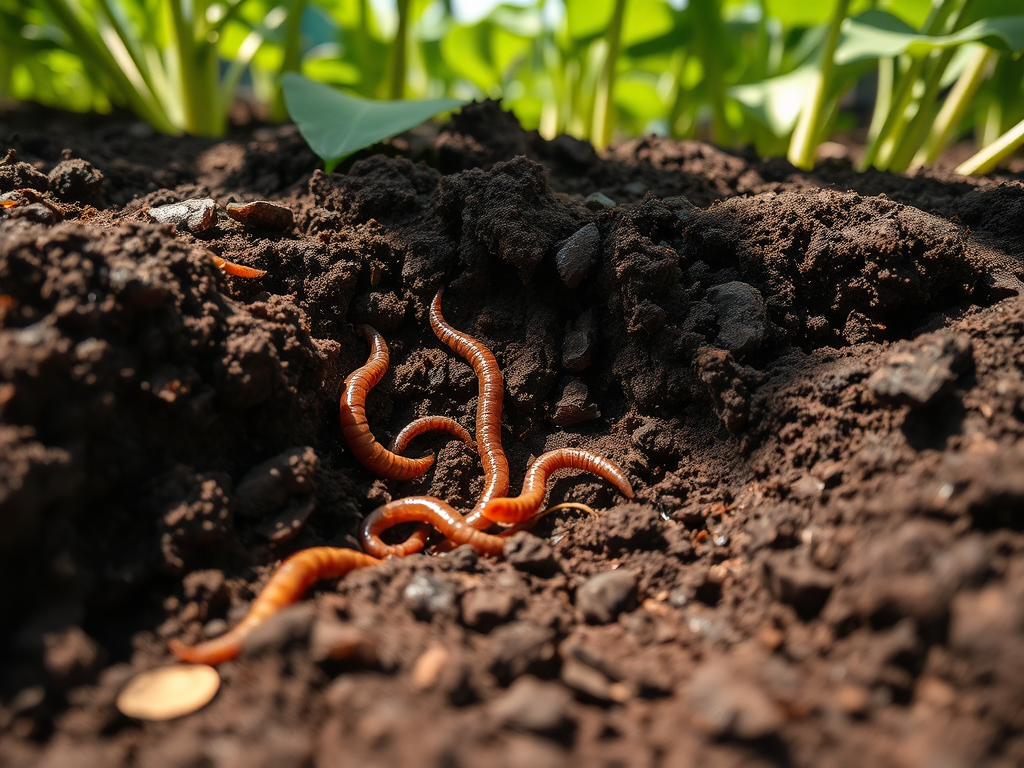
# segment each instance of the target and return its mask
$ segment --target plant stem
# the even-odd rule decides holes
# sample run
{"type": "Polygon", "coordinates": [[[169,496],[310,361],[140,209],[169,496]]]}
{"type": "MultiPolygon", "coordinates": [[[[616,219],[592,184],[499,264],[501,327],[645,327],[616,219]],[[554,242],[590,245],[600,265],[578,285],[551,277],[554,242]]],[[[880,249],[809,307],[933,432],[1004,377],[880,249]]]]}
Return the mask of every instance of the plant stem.
{"type": "Polygon", "coordinates": [[[827,102],[829,88],[832,83],[835,69],[834,54],[838,42],[842,24],[848,13],[850,0],[839,0],[831,18],[821,53],[821,57],[815,85],[800,115],[791,140],[788,155],[789,160],[797,167],[807,171],[813,168],[816,148],[830,112],[827,102]]]}
{"type": "Polygon", "coordinates": [[[1018,148],[1024,145],[1024,119],[997,139],[956,168],[956,172],[964,175],[988,173],[996,167],[1000,162],[1008,157],[1018,148]]]}
{"type": "MultiPolygon", "coordinates": [[[[956,52],[956,48],[948,48],[939,52],[934,52],[926,61],[922,78],[924,90],[916,102],[916,113],[903,130],[893,135],[892,149],[886,163],[889,170],[896,172],[904,172],[909,165],[913,156],[924,141],[935,114],[934,106],[941,88],[942,78],[956,52]]],[[[963,27],[976,0],[963,0],[962,4],[952,17],[946,32],[951,33],[963,27]]]]}
{"type": "Polygon", "coordinates": [[[977,91],[992,63],[997,57],[996,53],[988,48],[983,47],[978,49],[950,92],[936,118],[923,146],[914,157],[911,166],[916,167],[935,161],[943,150],[950,142],[972,102],[977,91]]]}
{"type": "Polygon", "coordinates": [[[42,0],[47,8],[57,19],[84,62],[89,62],[112,82],[116,91],[132,111],[159,131],[170,134],[179,133],[180,129],[169,120],[167,114],[153,94],[147,92],[144,79],[136,72],[137,77],[130,77],[131,73],[122,69],[105,44],[95,35],[91,34],[78,15],[76,4],[70,4],[65,0],[42,0]]]}
{"type": "MultiPolygon", "coordinates": [[[[913,96],[914,86],[922,72],[926,61],[926,57],[916,58],[911,57],[905,70],[896,74],[895,81],[894,95],[881,127],[865,152],[860,165],[861,172],[873,165],[884,171],[887,166],[887,162],[894,148],[895,137],[900,136],[907,120],[907,111],[913,96]]],[[[933,6],[922,29],[923,34],[933,35],[942,32],[944,25],[961,0],[943,0],[938,6],[933,6]]]]}
{"type": "Polygon", "coordinates": [[[719,146],[725,146],[731,143],[729,125],[725,107],[726,89],[724,78],[724,57],[728,46],[724,33],[719,0],[691,0],[690,7],[694,17],[694,26],[699,31],[695,38],[696,46],[703,70],[703,85],[712,111],[711,140],[719,146]]]}
{"type": "Polygon", "coordinates": [[[389,70],[390,75],[387,94],[387,98],[393,100],[399,100],[404,97],[406,76],[406,65],[409,7],[409,0],[397,0],[398,23],[394,39],[392,43],[389,70]]]}
{"type": "Polygon", "coordinates": [[[599,76],[594,100],[592,138],[596,148],[603,148],[611,142],[614,126],[614,93],[621,40],[621,35],[627,0],[616,0],[606,34],[606,49],[599,76]]]}
{"type": "Polygon", "coordinates": [[[291,0],[291,6],[288,10],[284,24],[282,61],[277,76],[269,112],[271,120],[278,122],[282,122],[287,119],[287,110],[284,100],[281,85],[281,79],[286,72],[295,71],[300,71],[302,51],[302,19],[308,0],[291,0]]]}

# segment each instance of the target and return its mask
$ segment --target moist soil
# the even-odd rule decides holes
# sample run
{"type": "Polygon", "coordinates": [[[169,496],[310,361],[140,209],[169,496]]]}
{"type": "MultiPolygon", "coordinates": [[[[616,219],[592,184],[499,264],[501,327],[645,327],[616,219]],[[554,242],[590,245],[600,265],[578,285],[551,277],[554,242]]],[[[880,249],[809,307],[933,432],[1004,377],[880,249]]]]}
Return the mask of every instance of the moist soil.
{"type": "Polygon", "coordinates": [[[908,176],[855,172],[845,159],[824,161],[812,172],[695,142],[637,138],[600,153],[568,136],[546,142],[491,103],[471,106],[434,134],[411,134],[326,175],[293,127],[250,127],[223,141],[160,137],[126,119],[9,112],[0,130],[0,194],[30,189],[0,214],[0,760],[4,766],[608,766],[747,765],[1007,766],[1024,764],[1024,185],[1014,173],[972,180],[938,168],[908,176]],[[447,320],[493,350],[506,379],[502,435],[516,492],[532,457],[564,445],[586,448],[620,463],[634,484],[632,501],[593,476],[562,472],[550,482],[549,504],[572,500],[599,511],[557,510],[491,560],[462,547],[444,555],[413,555],[321,583],[253,635],[237,660],[220,665],[223,689],[205,709],[169,722],[140,722],[119,714],[114,699],[133,674],[172,662],[166,640],[201,641],[237,623],[283,557],[309,546],[356,547],[360,519],[387,500],[429,493],[468,511],[483,484],[479,456],[459,442],[419,437],[409,454],[437,453],[436,467],[415,482],[380,481],[355,461],[338,430],[341,383],[369,354],[357,324],[373,324],[391,345],[391,369],[367,400],[370,427],[385,440],[418,415],[450,415],[473,430],[478,387],[470,366],[435,339],[425,315],[440,286],[447,320]],[[219,208],[205,231],[152,221],[152,207],[210,196],[219,208]],[[294,228],[278,230],[226,217],[224,205],[267,199],[294,211],[294,228]],[[223,275],[212,257],[265,271],[260,279],[223,275]]]}

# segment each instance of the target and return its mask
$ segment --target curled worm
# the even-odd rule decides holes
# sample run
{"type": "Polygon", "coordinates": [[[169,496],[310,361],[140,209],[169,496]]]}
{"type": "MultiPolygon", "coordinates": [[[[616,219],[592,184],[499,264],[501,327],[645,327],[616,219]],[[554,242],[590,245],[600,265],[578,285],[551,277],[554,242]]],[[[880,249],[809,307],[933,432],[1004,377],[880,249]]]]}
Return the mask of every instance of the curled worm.
{"type": "Polygon", "coordinates": [[[215,665],[238,657],[243,642],[250,632],[283,607],[297,601],[311,585],[320,580],[342,576],[352,570],[379,564],[379,559],[355,550],[330,547],[314,547],[297,552],[286,559],[276,571],[253,603],[248,614],[239,624],[221,636],[194,646],[187,646],[175,639],[169,641],[170,650],[182,661],[215,665]]]}
{"type": "Polygon", "coordinates": [[[544,453],[533,462],[526,475],[521,494],[517,497],[496,497],[489,500],[482,508],[482,516],[489,521],[505,524],[514,524],[530,518],[539,511],[545,495],[547,480],[550,474],[561,469],[575,469],[592,473],[612,483],[626,498],[633,498],[633,490],[623,470],[615,462],[585,450],[576,448],[563,448],[544,453]]]}
{"type": "MultiPolygon", "coordinates": [[[[345,380],[345,387],[340,402],[340,418],[343,434],[354,456],[364,467],[381,476],[396,480],[406,480],[422,476],[435,461],[432,455],[414,459],[402,457],[380,444],[370,430],[366,418],[365,404],[368,393],[379,382],[386,372],[389,364],[389,350],[382,336],[370,326],[365,325],[358,327],[370,345],[371,353],[366,363],[351,373],[345,380]]],[[[466,429],[449,417],[427,417],[413,422],[400,433],[395,442],[403,437],[402,447],[414,437],[428,431],[446,431],[472,444],[466,429]]]]}
{"type": "Polygon", "coordinates": [[[390,555],[405,556],[421,550],[425,542],[417,535],[397,545],[388,545],[381,540],[380,533],[393,526],[407,522],[424,522],[433,527],[454,545],[470,544],[481,555],[501,556],[505,538],[485,533],[468,524],[461,514],[444,501],[428,496],[412,496],[393,501],[375,510],[364,521],[360,530],[360,543],[366,551],[377,557],[383,558],[390,555]]]}

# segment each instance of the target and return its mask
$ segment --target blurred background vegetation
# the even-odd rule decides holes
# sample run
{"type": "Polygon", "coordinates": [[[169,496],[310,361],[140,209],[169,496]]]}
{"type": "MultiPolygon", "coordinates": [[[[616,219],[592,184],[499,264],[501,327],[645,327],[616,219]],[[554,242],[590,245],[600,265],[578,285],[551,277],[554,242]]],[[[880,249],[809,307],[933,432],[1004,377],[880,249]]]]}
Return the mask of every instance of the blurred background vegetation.
{"type": "Polygon", "coordinates": [[[867,126],[865,164],[896,171],[934,160],[949,143],[969,135],[995,158],[967,170],[986,170],[1024,142],[1024,0],[526,0],[499,3],[488,0],[0,0],[0,104],[24,100],[82,112],[128,108],[162,132],[219,135],[226,131],[232,102],[241,97],[268,120],[288,118],[280,83],[291,70],[356,96],[375,99],[497,98],[527,127],[547,137],[569,132],[602,147],[614,138],[654,132],[680,138],[702,138],[724,147],[753,147],[762,155],[784,155],[805,168],[813,162],[815,148],[837,132],[867,126]]]}

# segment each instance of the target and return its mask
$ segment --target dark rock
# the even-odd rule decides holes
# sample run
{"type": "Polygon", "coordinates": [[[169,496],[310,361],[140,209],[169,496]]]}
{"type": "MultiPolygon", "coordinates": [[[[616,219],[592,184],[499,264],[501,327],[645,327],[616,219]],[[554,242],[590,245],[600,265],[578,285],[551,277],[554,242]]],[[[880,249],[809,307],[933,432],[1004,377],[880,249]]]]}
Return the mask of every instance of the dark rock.
{"type": "Polygon", "coordinates": [[[562,366],[568,370],[577,373],[586,369],[592,363],[593,348],[596,338],[596,322],[593,310],[586,310],[575,321],[570,323],[563,339],[562,350],[562,366]]]}
{"type": "Polygon", "coordinates": [[[454,587],[447,582],[426,574],[418,574],[413,578],[405,589],[403,595],[416,617],[421,620],[428,621],[438,614],[447,614],[453,611],[455,605],[456,595],[454,587]]]}
{"type": "Polygon", "coordinates": [[[509,590],[488,588],[477,588],[465,595],[462,601],[462,610],[463,620],[465,624],[479,631],[486,632],[509,619],[517,607],[519,602],[515,594],[509,590]]]}
{"type": "Polygon", "coordinates": [[[588,622],[602,624],[614,621],[622,611],[632,610],[637,604],[637,575],[632,571],[622,569],[599,573],[592,577],[576,591],[576,605],[588,622]]]}
{"type": "Polygon", "coordinates": [[[252,630],[242,643],[242,655],[255,656],[282,651],[294,644],[308,641],[316,615],[315,603],[305,602],[286,607],[252,630]]]}
{"type": "Polygon", "coordinates": [[[570,426],[600,417],[600,412],[596,403],[589,401],[589,389],[580,379],[572,379],[565,387],[561,397],[556,406],[556,410],[552,419],[557,426],[570,426]]]}
{"type": "Polygon", "coordinates": [[[592,209],[613,208],[617,206],[617,202],[611,198],[600,192],[596,192],[590,194],[584,198],[584,204],[592,209]]]}
{"type": "Polygon", "coordinates": [[[571,288],[578,286],[587,275],[598,259],[600,248],[600,234],[595,224],[590,223],[577,230],[562,246],[556,255],[556,265],[560,276],[565,285],[571,288]]]}
{"type": "Polygon", "coordinates": [[[697,714],[697,724],[716,738],[733,738],[745,740],[760,739],[776,733],[783,724],[784,718],[778,706],[753,682],[735,678],[728,665],[721,661],[711,661],[701,666],[694,676],[688,689],[689,702],[697,714]]]}
{"type": "Polygon", "coordinates": [[[563,686],[529,677],[525,677],[515,682],[504,695],[492,704],[492,714],[504,727],[552,736],[571,728],[573,722],[572,708],[573,704],[571,695],[563,686]]]}
{"type": "Polygon", "coordinates": [[[500,683],[506,685],[515,679],[528,672],[540,674],[548,671],[555,657],[556,651],[554,642],[556,637],[555,630],[527,621],[517,621],[496,628],[491,634],[490,669],[500,683]]]}
{"type": "Polygon", "coordinates": [[[63,219],[62,215],[50,207],[41,203],[32,203],[9,209],[7,215],[11,218],[22,219],[46,225],[52,225],[57,223],[63,219]]]}
{"type": "Polygon", "coordinates": [[[808,562],[789,563],[777,560],[768,562],[767,573],[769,587],[779,600],[792,606],[803,619],[808,620],[818,615],[828,599],[835,584],[835,577],[831,572],[821,570],[808,562]]]}
{"type": "Polygon", "coordinates": [[[918,337],[908,346],[891,354],[883,366],[870,376],[867,383],[872,393],[880,402],[921,407],[934,402],[949,390],[961,374],[973,369],[972,346],[970,336],[944,331],[918,337]]]}
{"type": "Polygon", "coordinates": [[[318,466],[318,458],[313,448],[307,446],[289,449],[254,467],[242,478],[234,494],[235,507],[239,515],[257,518],[261,518],[280,510],[291,496],[309,494],[315,489],[315,476],[318,466]]]}
{"type": "Polygon", "coordinates": [[[707,293],[707,299],[714,308],[719,328],[716,345],[738,354],[749,353],[759,348],[767,336],[767,318],[765,302],[759,291],[749,284],[737,281],[732,281],[710,288],[707,293]]]}
{"type": "Polygon", "coordinates": [[[474,572],[479,561],[479,554],[471,545],[465,544],[456,548],[439,560],[439,564],[442,569],[447,570],[463,572],[474,572]]]}
{"type": "Polygon", "coordinates": [[[514,567],[521,571],[543,577],[552,576],[560,569],[552,547],[546,541],[526,531],[520,531],[506,541],[503,548],[504,559],[514,567]]]}
{"type": "Polygon", "coordinates": [[[77,202],[99,208],[103,206],[103,174],[86,161],[81,159],[66,159],[57,164],[49,173],[48,182],[50,192],[60,202],[77,202]]]}

